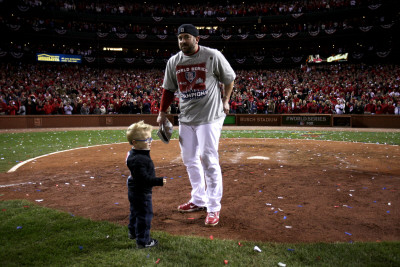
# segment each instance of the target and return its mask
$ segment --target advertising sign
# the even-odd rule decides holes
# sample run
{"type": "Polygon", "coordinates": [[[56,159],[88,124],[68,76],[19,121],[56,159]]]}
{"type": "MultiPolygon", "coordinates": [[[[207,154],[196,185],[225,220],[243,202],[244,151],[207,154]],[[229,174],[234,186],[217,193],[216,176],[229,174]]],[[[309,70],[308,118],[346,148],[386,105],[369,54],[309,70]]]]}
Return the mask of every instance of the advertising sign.
{"type": "Polygon", "coordinates": [[[303,126],[330,126],[331,124],[331,116],[329,115],[283,115],[282,118],[282,124],[283,126],[287,125],[296,126],[294,125],[303,126]]]}
{"type": "Polygon", "coordinates": [[[58,54],[38,53],[37,56],[37,61],[40,62],[51,62],[70,63],[81,63],[81,59],[82,60],[80,55],[74,55],[58,54]]]}

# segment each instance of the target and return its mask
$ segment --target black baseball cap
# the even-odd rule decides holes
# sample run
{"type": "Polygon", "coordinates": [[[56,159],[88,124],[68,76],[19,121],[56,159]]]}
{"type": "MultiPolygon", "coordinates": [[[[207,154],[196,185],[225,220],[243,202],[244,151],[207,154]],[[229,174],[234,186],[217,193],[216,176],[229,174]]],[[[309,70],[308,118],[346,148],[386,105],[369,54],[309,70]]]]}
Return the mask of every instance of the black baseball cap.
{"type": "Polygon", "coordinates": [[[193,35],[195,37],[199,36],[199,32],[197,28],[194,25],[190,24],[182,24],[178,29],[178,35],[182,33],[187,33],[193,35]]]}

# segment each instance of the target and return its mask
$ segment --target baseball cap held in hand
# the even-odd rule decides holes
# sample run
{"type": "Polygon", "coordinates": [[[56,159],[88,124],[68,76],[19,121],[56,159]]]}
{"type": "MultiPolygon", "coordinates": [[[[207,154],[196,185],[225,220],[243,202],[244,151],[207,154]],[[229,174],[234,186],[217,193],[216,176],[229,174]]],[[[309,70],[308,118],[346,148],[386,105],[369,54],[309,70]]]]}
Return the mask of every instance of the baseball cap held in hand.
{"type": "Polygon", "coordinates": [[[193,35],[195,37],[199,36],[199,32],[197,28],[194,25],[190,24],[182,24],[178,29],[178,35],[183,33],[187,33],[193,35]]]}
{"type": "Polygon", "coordinates": [[[173,131],[173,126],[171,122],[166,118],[166,119],[164,123],[165,124],[161,124],[159,129],[157,133],[158,137],[165,143],[168,144],[172,135],[173,131]]]}

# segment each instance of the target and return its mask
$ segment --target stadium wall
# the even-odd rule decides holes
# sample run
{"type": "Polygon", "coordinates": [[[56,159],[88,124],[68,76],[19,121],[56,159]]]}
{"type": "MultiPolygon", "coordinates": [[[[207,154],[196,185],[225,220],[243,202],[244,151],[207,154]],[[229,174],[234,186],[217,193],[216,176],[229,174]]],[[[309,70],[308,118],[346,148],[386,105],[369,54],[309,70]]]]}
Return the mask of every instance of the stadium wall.
{"type": "MultiPolygon", "coordinates": [[[[400,116],[392,115],[340,115],[318,114],[273,114],[269,115],[255,114],[229,114],[225,120],[225,125],[240,126],[290,126],[337,127],[370,128],[400,128],[400,116]]],[[[157,115],[144,114],[126,115],[119,114],[117,115],[39,115],[15,116],[0,116],[0,129],[19,129],[42,128],[61,128],[84,127],[107,127],[128,126],[133,123],[142,120],[151,125],[157,126],[157,115]]],[[[178,125],[178,115],[168,115],[168,117],[174,125],[178,125]]]]}

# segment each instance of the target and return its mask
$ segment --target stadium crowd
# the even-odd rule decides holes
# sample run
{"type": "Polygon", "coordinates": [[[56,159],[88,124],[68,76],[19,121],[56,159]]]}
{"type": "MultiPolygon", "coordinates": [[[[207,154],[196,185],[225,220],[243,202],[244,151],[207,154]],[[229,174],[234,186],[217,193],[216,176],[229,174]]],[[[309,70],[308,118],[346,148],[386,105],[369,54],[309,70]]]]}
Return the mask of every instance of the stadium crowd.
{"type": "MultiPolygon", "coordinates": [[[[232,114],[276,114],[299,113],[340,114],[400,114],[400,66],[393,65],[333,64],[335,65],[305,65],[301,68],[269,70],[236,70],[237,76],[233,93],[230,101],[232,114]]],[[[2,63],[0,69],[0,115],[100,114],[158,114],[162,89],[163,71],[154,69],[100,69],[82,65],[30,64],[8,64],[2,63]]],[[[177,95],[169,111],[172,115],[179,113],[179,99],[177,95]]]]}
{"type": "Polygon", "coordinates": [[[21,6],[26,6],[32,8],[73,12],[110,14],[124,14],[138,16],[169,17],[173,16],[180,17],[210,17],[243,16],[257,16],[280,15],[302,13],[323,11],[327,11],[331,9],[340,9],[379,4],[381,1],[373,0],[325,0],[321,1],[309,0],[263,1],[265,2],[255,1],[215,1],[206,3],[178,3],[170,1],[147,1],[145,6],[143,3],[127,1],[108,1],[103,3],[89,0],[80,1],[60,0],[49,1],[45,6],[40,0],[23,0],[18,3],[21,6]]]}

